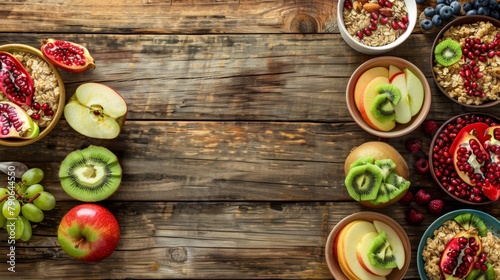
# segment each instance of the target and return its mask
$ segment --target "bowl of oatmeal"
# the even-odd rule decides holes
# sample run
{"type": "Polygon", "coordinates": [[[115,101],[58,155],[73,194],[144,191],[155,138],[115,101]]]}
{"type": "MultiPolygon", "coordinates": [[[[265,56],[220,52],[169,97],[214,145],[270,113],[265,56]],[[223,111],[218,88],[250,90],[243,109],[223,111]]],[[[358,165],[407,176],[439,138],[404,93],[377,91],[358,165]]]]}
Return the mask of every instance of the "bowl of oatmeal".
{"type": "Polygon", "coordinates": [[[488,16],[475,15],[459,17],[450,22],[439,31],[431,49],[431,65],[433,78],[439,90],[454,102],[462,106],[472,108],[484,108],[494,106],[500,103],[500,21],[488,16]]]}
{"type": "MultiPolygon", "coordinates": [[[[483,273],[479,270],[488,270],[488,274],[494,272],[495,277],[487,279],[499,279],[500,275],[500,223],[498,219],[482,211],[471,209],[460,209],[445,214],[434,221],[427,229],[420,240],[417,252],[417,267],[421,279],[426,280],[435,280],[442,279],[443,273],[441,267],[445,267],[449,264],[446,259],[441,260],[444,252],[451,252],[447,249],[452,247],[451,243],[463,236],[473,236],[479,240],[476,244],[480,243],[481,247],[475,254],[477,257],[473,262],[474,268],[466,275],[458,275],[461,280],[468,275],[472,277],[471,273],[477,275],[483,273]]],[[[471,278],[474,279],[483,279],[481,278],[471,278]]]]}
{"type": "MultiPolygon", "coordinates": [[[[21,135],[24,137],[0,137],[0,145],[9,146],[25,146],[36,142],[45,137],[55,127],[62,115],[66,97],[64,82],[57,68],[46,60],[40,50],[24,44],[8,44],[0,46],[0,51],[8,53],[20,63],[31,78],[33,82],[33,89],[32,94],[27,98],[31,99],[27,102],[25,97],[20,101],[13,97],[9,98],[5,93],[0,90],[0,103],[4,104],[13,103],[17,105],[32,122],[32,127],[36,127],[39,132],[31,136],[27,135],[21,135]]],[[[7,118],[6,112],[2,112],[2,119],[7,118]]],[[[15,122],[15,118],[10,117],[10,122],[15,122]]]]}
{"type": "Polygon", "coordinates": [[[417,9],[416,2],[411,0],[338,0],[337,17],[337,21],[341,35],[347,44],[355,50],[362,53],[370,55],[375,55],[385,53],[394,49],[403,43],[411,34],[417,21],[417,9]]]}

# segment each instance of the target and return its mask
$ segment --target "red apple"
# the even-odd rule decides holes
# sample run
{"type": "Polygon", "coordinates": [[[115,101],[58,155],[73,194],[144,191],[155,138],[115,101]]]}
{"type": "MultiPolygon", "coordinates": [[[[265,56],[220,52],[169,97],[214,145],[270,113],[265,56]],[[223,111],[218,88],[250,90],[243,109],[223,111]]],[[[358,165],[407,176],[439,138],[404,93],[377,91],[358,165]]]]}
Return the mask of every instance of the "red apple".
{"type": "Polygon", "coordinates": [[[63,217],[58,229],[58,240],[61,247],[66,253],[76,259],[87,262],[94,262],[102,260],[112,254],[118,245],[120,238],[120,230],[118,222],[112,213],[104,207],[97,204],[86,203],[77,206],[73,208],[63,217]]]}

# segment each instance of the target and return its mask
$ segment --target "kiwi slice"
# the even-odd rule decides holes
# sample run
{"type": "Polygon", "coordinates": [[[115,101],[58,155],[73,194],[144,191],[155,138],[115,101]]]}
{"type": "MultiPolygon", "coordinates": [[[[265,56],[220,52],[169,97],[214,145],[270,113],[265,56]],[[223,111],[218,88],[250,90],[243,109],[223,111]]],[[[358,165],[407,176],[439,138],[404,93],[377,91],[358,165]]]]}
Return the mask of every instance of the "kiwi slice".
{"type": "Polygon", "coordinates": [[[402,95],[401,92],[398,87],[395,86],[391,84],[386,84],[384,85],[380,85],[377,89],[376,91],[380,94],[378,95],[384,94],[388,94],[390,102],[394,105],[398,104],[401,99],[402,95]]]}
{"type": "Polygon", "coordinates": [[[387,235],[386,235],[385,231],[381,231],[374,239],[373,242],[368,251],[368,259],[372,265],[381,268],[395,268],[397,267],[396,263],[396,259],[392,251],[390,244],[387,239],[387,235]]]}
{"type": "Polygon", "coordinates": [[[382,159],[380,160],[376,160],[374,164],[378,166],[382,170],[383,180],[386,180],[387,176],[396,168],[396,164],[390,159],[382,159]]]}
{"type": "Polygon", "coordinates": [[[372,157],[368,156],[366,157],[362,157],[357,159],[353,162],[350,164],[349,168],[352,169],[353,167],[360,166],[367,164],[373,164],[375,161],[376,160],[372,157]]]}
{"type": "Polygon", "coordinates": [[[408,189],[410,185],[410,181],[406,180],[402,177],[391,171],[383,183],[382,183],[377,196],[374,200],[369,202],[375,204],[379,204],[387,202],[393,199],[408,189]]]}
{"type": "Polygon", "coordinates": [[[376,198],[382,182],[382,175],[379,167],[373,164],[365,164],[350,169],[345,179],[346,188],[350,196],[357,201],[366,200],[373,200],[376,198]]]}
{"type": "Polygon", "coordinates": [[[484,271],[480,269],[474,269],[469,273],[465,279],[466,280],[492,280],[496,279],[496,275],[495,272],[494,267],[491,263],[487,263],[484,265],[488,268],[484,271]]]}
{"type": "Polygon", "coordinates": [[[473,214],[469,213],[464,213],[455,217],[454,219],[460,226],[466,230],[473,228],[476,228],[478,232],[479,236],[484,237],[487,235],[488,230],[483,220],[482,220],[477,216],[473,214]]]}
{"type": "Polygon", "coordinates": [[[122,170],[117,157],[111,151],[104,147],[92,145],[84,149],[73,151],[62,161],[59,171],[59,176],[62,187],[67,194],[76,199],[87,202],[93,202],[105,199],[112,195],[120,186],[122,174],[122,170]]]}
{"type": "Polygon", "coordinates": [[[370,111],[376,119],[380,121],[381,122],[385,122],[393,120],[396,118],[396,114],[393,103],[392,102],[390,98],[390,95],[386,93],[382,94],[380,94],[375,97],[373,101],[371,108],[370,106],[370,111]]]}
{"type": "Polygon", "coordinates": [[[441,65],[446,67],[451,65],[457,62],[461,59],[462,55],[462,51],[461,46],[459,42],[449,38],[438,43],[434,50],[434,56],[436,61],[441,65]]]}

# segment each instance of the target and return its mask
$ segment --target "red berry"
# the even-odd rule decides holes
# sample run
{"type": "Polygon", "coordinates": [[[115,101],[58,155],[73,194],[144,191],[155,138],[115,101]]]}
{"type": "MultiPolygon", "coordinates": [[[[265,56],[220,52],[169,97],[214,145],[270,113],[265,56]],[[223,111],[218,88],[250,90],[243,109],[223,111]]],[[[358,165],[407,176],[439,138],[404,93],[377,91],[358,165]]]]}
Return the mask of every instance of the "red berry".
{"type": "Polygon", "coordinates": [[[433,199],[435,200],[431,200],[428,205],[428,209],[429,213],[434,214],[432,215],[437,215],[441,214],[444,208],[444,202],[440,199],[433,199]]]}
{"type": "Polygon", "coordinates": [[[415,202],[420,205],[423,205],[427,203],[431,200],[431,195],[424,189],[419,189],[415,195],[415,202]]]}
{"type": "Polygon", "coordinates": [[[423,213],[413,208],[410,208],[407,213],[407,221],[412,225],[417,225],[421,223],[423,221],[424,217],[423,213]]]}
{"type": "Polygon", "coordinates": [[[407,191],[407,193],[401,198],[399,202],[403,205],[408,205],[414,200],[414,196],[412,192],[411,191],[407,191]]]}
{"type": "Polygon", "coordinates": [[[428,121],[424,121],[423,125],[423,129],[424,133],[430,136],[431,136],[437,131],[438,127],[438,125],[436,121],[432,120],[426,120],[428,121]]]}
{"type": "Polygon", "coordinates": [[[422,148],[422,142],[417,138],[411,138],[406,142],[406,146],[407,150],[411,152],[411,153],[415,153],[419,152],[422,148]]]}
{"type": "Polygon", "coordinates": [[[415,165],[415,169],[418,173],[423,174],[425,174],[429,172],[429,164],[427,159],[423,157],[421,157],[416,161],[415,165]]]}

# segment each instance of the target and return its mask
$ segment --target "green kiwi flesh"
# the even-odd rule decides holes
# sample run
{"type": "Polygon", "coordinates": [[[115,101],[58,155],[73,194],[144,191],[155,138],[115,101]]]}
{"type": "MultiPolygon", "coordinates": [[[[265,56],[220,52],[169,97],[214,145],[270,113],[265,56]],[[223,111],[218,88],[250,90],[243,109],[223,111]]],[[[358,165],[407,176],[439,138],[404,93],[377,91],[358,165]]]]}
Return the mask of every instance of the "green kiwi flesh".
{"type": "Polygon", "coordinates": [[[396,259],[392,251],[390,244],[387,239],[387,235],[386,235],[385,231],[381,231],[373,240],[373,242],[368,251],[368,259],[372,265],[381,268],[395,268],[397,267],[396,263],[396,259]]]}
{"type": "Polygon", "coordinates": [[[496,279],[496,275],[495,273],[494,266],[490,263],[486,263],[487,268],[484,272],[480,269],[474,269],[469,273],[465,279],[466,280],[492,280],[496,279]]]}
{"type": "Polygon", "coordinates": [[[100,201],[105,199],[112,195],[120,186],[122,174],[122,170],[117,157],[109,149],[102,147],[92,145],[84,149],[73,151],[62,161],[59,171],[59,177],[63,188],[66,193],[72,197],[81,201],[90,202],[100,201]]]}
{"type": "Polygon", "coordinates": [[[382,176],[380,172],[380,168],[372,164],[364,164],[366,165],[357,166],[351,169],[346,177],[345,182],[346,188],[348,192],[351,197],[358,201],[363,200],[372,200],[376,198],[379,189],[382,181],[382,176]]]}
{"type": "Polygon", "coordinates": [[[389,96],[389,99],[392,105],[394,105],[398,104],[401,99],[402,95],[401,92],[398,87],[395,86],[391,84],[387,84],[385,85],[381,85],[375,90],[377,91],[379,95],[386,94],[389,96]]]}
{"type": "Polygon", "coordinates": [[[445,67],[452,65],[460,60],[462,56],[462,52],[460,43],[452,39],[449,38],[444,40],[437,44],[434,51],[434,55],[436,62],[445,67]]]}
{"type": "Polygon", "coordinates": [[[469,213],[464,213],[455,217],[454,220],[462,227],[466,230],[473,228],[477,228],[479,236],[484,237],[487,235],[488,230],[483,220],[482,220],[477,216],[473,214],[469,213]]]}
{"type": "Polygon", "coordinates": [[[396,118],[396,115],[394,107],[389,98],[390,98],[388,94],[379,94],[374,98],[370,111],[374,117],[378,120],[382,122],[385,122],[393,120],[396,118]]]}

